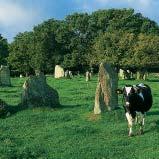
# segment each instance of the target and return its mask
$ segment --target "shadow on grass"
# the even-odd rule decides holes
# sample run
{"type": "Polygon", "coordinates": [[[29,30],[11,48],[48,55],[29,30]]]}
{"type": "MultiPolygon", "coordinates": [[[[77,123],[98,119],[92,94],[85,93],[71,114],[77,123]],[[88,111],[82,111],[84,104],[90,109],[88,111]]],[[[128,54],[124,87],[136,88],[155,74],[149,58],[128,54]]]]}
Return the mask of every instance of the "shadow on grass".
{"type": "Polygon", "coordinates": [[[4,115],[2,115],[2,118],[6,118],[11,116],[17,113],[18,112],[22,111],[26,109],[27,109],[27,107],[22,105],[23,104],[18,104],[17,106],[13,105],[15,106],[10,105],[6,105],[6,111],[4,115]]]}
{"type": "Polygon", "coordinates": [[[14,106],[10,105],[6,105],[6,110],[2,115],[1,113],[1,118],[4,119],[12,116],[17,113],[21,111],[24,111],[28,109],[34,109],[38,108],[36,109],[41,108],[43,109],[48,108],[45,110],[51,109],[49,110],[54,110],[58,111],[57,110],[67,109],[78,108],[82,106],[80,105],[60,105],[56,107],[43,107],[41,106],[37,107],[39,106],[33,107],[29,107],[22,104],[18,104],[18,105],[15,106],[14,104],[14,106]]]}
{"type": "Polygon", "coordinates": [[[156,112],[148,112],[147,114],[148,116],[151,115],[149,116],[154,115],[159,115],[159,111],[154,111],[156,112]]]}
{"type": "Polygon", "coordinates": [[[151,82],[159,82],[159,80],[157,79],[149,79],[146,81],[151,82]]]}
{"type": "Polygon", "coordinates": [[[14,90],[10,91],[4,90],[2,91],[0,91],[0,93],[16,93],[18,92],[14,90]]]}
{"type": "Polygon", "coordinates": [[[61,105],[57,108],[66,109],[68,108],[69,109],[81,107],[81,105],[77,105],[79,104],[75,105],[61,105]]]}

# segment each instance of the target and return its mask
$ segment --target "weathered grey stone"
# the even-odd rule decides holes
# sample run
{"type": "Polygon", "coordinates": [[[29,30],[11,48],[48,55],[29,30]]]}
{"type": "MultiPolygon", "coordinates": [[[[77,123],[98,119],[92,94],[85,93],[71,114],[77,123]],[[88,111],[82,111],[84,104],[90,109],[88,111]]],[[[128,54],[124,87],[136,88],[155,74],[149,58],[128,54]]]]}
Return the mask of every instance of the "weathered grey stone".
{"type": "Polygon", "coordinates": [[[59,100],[59,96],[57,91],[49,86],[46,82],[46,78],[41,72],[40,74],[35,76],[31,76],[27,79],[23,85],[22,101],[22,105],[24,105],[30,107],[37,107],[41,106],[48,107],[56,107],[60,105],[59,100]]]}
{"type": "Polygon", "coordinates": [[[109,111],[114,109],[118,107],[118,97],[116,91],[116,90],[118,86],[118,77],[117,72],[114,67],[109,64],[105,64],[101,63],[99,69],[99,74],[97,86],[96,90],[95,99],[94,114],[99,114],[105,110],[109,110],[109,111]]]}
{"type": "Polygon", "coordinates": [[[55,73],[54,77],[57,78],[65,77],[64,76],[64,70],[60,65],[56,65],[55,68],[55,73]]]}
{"type": "Polygon", "coordinates": [[[9,67],[8,66],[4,66],[2,65],[0,69],[0,85],[5,86],[11,86],[10,73],[9,67]]]}

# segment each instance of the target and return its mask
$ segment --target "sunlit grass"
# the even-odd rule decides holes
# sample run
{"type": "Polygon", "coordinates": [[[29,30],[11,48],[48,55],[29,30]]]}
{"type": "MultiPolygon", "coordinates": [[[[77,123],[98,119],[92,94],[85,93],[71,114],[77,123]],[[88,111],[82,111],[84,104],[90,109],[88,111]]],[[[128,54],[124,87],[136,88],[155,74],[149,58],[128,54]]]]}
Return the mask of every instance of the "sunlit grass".
{"type": "MultiPolygon", "coordinates": [[[[0,119],[0,159],[16,158],[17,159],[27,159],[31,158],[52,159],[52,158],[59,159],[116,159],[149,159],[153,158],[155,159],[159,158],[159,109],[158,111],[159,103],[159,84],[156,80],[146,81],[147,84],[151,86],[153,94],[154,102],[153,107],[146,117],[145,134],[141,136],[137,135],[131,138],[127,136],[128,132],[127,128],[127,124],[122,106],[121,109],[111,112],[107,112],[101,115],[97,116],[93,114],[94,99],[97,80],[96,76],[89,82],[85,82],[84,77],[76,77],[72,79],[55,79],[50,76],[47,79],[49,85],[58,90],[60,97],[61,107],[56,109],[44,108],[37,108],[20,111],[4,119],[0,119]]],[[[12,78],[12,87],[0,87],[0,98],[9,104],[15,107],[20,103],[23,82],[26,80],[22,78],[12,78]]],[[[135,84],[144,81],[134,81],[124,80],[119,82],[119,86],[123,86],[125,84],[135,84]]]]}

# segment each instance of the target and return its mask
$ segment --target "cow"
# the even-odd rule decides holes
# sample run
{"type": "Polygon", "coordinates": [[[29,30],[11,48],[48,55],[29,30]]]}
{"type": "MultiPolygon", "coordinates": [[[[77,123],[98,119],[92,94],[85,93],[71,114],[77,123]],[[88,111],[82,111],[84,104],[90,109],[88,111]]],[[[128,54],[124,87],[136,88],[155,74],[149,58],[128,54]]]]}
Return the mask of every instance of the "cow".
{"type": "Polygon", "coordinates": [[[153,101],[151,92],[151,88],[147,85],[142,83],[135,85],[127,85],[122,89],[118,89],[117,92],[119,94],[123,94],[123,105],[125,112],[126,117],[128,122],[129,132],[128,136],[133,136],[133,126],[135,122],[139,124],[140,125],[140,129],[139,133],[142,134],[143,134],[143,130],[145,117],[146,112],[149,111],[149,110],[152,106],[153,101]]]}

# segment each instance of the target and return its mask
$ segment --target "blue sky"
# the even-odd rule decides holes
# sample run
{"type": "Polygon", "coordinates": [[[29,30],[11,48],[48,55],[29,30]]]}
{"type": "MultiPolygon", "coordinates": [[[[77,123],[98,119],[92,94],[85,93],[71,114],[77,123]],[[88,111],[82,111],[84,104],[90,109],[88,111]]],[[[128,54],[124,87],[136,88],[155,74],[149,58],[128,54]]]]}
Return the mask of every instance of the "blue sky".
{"type": "Polygon", "coordinates": [[[145,16],[151,18],[149,19],[155,20],[159,25],[159,11],[158,13],[159,5],[159,0],[0,0],[0,32],[4,37],[8,39],[10,43],[16,35],[17,33],[32,30],[33,27],[38,24],[45,20],[52,18],[59,19],[64,19],[65,17],[66,16],[75,12],[87,12],[91,13],[91,12],[99,9],[120,8],[134,8],[136,12],[140,12],[141,13],[145,16]]]}

